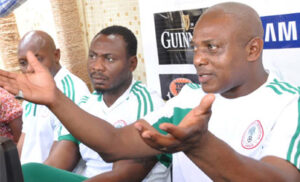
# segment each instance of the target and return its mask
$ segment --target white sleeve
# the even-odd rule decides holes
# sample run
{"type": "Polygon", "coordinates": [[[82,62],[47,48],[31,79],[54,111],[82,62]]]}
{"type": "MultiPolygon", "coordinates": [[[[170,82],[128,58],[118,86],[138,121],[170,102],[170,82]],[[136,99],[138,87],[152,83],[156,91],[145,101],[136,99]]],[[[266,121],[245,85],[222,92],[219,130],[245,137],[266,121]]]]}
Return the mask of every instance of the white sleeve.
{"type": "Polygon", "coordinates": [[[275,125],[271,128],[271,133],[266,140],[262,154],[262,158],[266,156],[275,156],[284,159],[288,161],[294,165],[299,169],[300,169],[300,115],[300,107],[299,109],[300,102],[298,94],[294,100],[289,103],[283,110],[278,119],[275,125]]]}
{"type": "Polygon", "coordinates": [[[58,137],[60,132],[60,129],[62,125],[61,123],[55,115],[51,112],[50,115],[50,120],[53,131],[53,139],[54,141],[58,141],[58,137]]]}
{"type": "Polygon", "coordinates": [[[85,83],[81,80],[78,80],[75,88],[76,88],[76,92],[75,101],[73,101],[77,104],[79,103],[81,99],[85,96],[90,96],[91,93],[90,92],[88,88],[85,83]]]}
{"type": "Polygon", "coordinates": [[[22,106],[23,110],[22,117],[22,123],[23,121],[22,128],[22,133],[24,133],[28,132],[28,127],[30,127],[29,125],[31,124],[27,122],[31,121],[27,119],[26,114],[26,110],[25,108],[27,103],[28,105],[28,102],[24,101],[23,100],[22,106]]]}

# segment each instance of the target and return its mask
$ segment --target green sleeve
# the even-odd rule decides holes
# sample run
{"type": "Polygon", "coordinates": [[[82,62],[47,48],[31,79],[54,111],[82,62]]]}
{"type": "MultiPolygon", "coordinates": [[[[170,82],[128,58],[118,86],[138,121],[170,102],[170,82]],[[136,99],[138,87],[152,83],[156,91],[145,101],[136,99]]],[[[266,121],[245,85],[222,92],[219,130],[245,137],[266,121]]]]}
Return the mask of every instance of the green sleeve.
{"type": "Polygon", "coordinates": [[[71,141],[78,145],[80,144],[80,141],[78,140],[70,134],[66,134],[68,135],[62,135],[58,137],[58,141],[66,140],[71,141]]]}
{"type": "MultiPolygon", "coordinates": [[[[175,125],[178,125],[182,120],[191,110],[190,108],[184,109],[175,107],[173,110],[173,115],[170,117],[162,117],[157,120],[152,126],[158,131],[162,134],[166,135],[167,133],[159,128],[159,125],[163,123],[171,123],[175,125]]],[[[172,163],[172,154],[165,153],[167,154],[160,154],[156,156],[159,162],[160,162],[167,167],[172,163]]]]}

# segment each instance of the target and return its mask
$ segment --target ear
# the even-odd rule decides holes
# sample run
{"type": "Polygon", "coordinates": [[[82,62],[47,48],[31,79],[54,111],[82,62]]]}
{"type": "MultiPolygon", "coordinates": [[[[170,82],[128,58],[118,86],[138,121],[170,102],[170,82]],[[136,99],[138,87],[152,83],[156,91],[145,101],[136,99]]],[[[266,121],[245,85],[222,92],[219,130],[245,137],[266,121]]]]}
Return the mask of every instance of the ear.
{"type": "Polygon", "coordinates": [[[60,56],[60,49],[56,49],[54,53],[55,59],[55,63],[58,64],[59,64],[61,54],[60,56]]]}
{"type": "Polygon", "coordinates": [[[130,68],[131,73],[132,72],[136,69],[137,65],[137,57],[136,56],[132,56],[129,58],[130,68]]]}
{"type": "Polygon", "coordinates": [[[253,38],[247,43],[247,44],[246,48],[248,61],[256,61],[261,56],[263,48],[263,40],[261,38],[257,37],[253,38]]]}

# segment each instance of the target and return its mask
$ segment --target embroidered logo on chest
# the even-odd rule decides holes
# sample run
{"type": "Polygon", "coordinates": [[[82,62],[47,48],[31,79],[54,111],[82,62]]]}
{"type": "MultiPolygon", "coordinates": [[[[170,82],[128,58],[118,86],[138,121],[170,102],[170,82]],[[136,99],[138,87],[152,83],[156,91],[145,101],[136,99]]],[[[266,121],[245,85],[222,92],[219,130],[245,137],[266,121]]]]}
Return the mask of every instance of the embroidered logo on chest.
{"type": "Polygon", "coordinates": [[[121,128],[127,125],[127,123],[123,120],[119,120],[113,123],[113,124],[115,128],[121,128]]]}
{"type": "Polygon", "coordinates": [[[244,133],[242,137],[241,144],[243,148],[248,149],[252,149],[258,146],[262,140],[264,135],[263,127],[262,126],[260,121],[258,120],[256,120],[250,124],[244,133]]]}

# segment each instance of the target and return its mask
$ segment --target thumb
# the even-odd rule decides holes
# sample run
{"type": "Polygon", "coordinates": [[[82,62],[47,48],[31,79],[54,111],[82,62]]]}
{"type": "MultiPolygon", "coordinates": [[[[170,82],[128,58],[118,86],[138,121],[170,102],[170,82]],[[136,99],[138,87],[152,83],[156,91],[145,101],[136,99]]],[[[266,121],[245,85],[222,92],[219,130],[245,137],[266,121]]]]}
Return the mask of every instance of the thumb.
{"type": "Polygon", "coordinates": [[[35,72],[44,71],[45,69],[42,65],[37,59],[35,55],[30,51],[28,51],[26,55],[28,62],[32,67],[34,71],[35,72]]]}
{"type": "Polygon", "coordinates": [[[199,105],[195,108],[196,112],[196,114],[203,114],[211,112],[211,108],[213,103],[215,99],[215,95],[213,94],[208,94],[204,96],[201,101],[199,105]]]}

